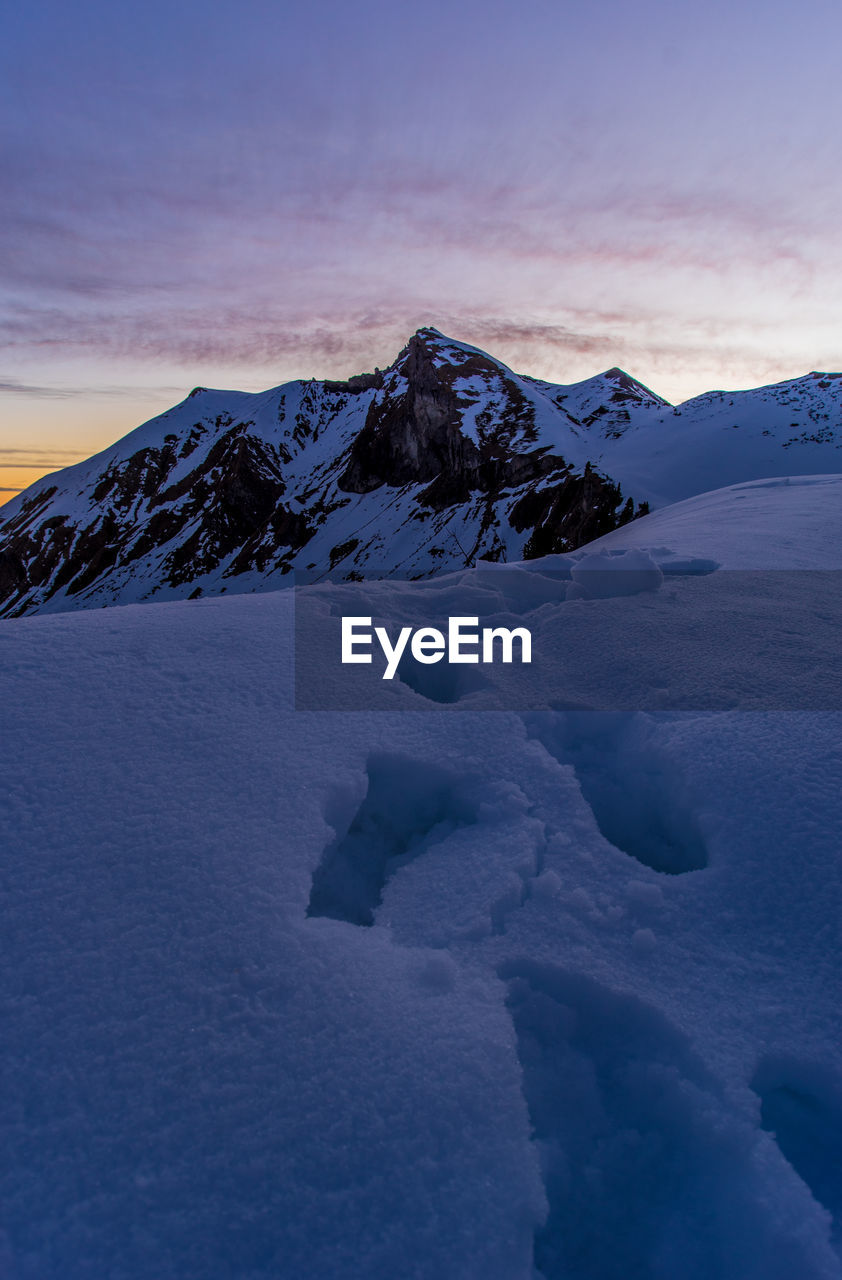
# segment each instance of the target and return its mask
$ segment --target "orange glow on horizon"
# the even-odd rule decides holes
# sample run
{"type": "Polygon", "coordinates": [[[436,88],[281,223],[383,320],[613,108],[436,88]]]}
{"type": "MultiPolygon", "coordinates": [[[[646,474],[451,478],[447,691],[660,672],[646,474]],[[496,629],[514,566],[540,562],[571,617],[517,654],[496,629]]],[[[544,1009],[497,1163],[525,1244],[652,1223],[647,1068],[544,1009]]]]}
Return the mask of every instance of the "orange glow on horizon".
{"type": "Polygon", "coordinates": [[[5,503],[12,500],[21,491],[27,488],[45,475],[49,474],[57,468],[47,467],[27,466],[16,464],[10,467],[0,464],[0,510],[5,503]]]}

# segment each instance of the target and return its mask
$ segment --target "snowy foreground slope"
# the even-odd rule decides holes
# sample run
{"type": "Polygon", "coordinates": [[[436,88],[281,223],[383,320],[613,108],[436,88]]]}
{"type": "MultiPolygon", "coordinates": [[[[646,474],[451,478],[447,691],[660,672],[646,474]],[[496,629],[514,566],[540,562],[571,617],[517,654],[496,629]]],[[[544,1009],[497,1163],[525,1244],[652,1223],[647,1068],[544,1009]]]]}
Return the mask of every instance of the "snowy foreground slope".
{"type": "MultiPolygon", "coordinates": [[[[832,712],[648,714],[483,713],[419,702],[419,692],[395,681],[395,712],[313,713],[292,710],[293,591],[5,620],[0,625],[3,1086],[0,1092],[0,1274],[7,1280],[481,1280],[838,1280],[842,1275],[842,1040],[839,962],[842,913],[842,716],[832,712]]],[[[748,495],[777,517],[776,567],[806,546],[781,486],[748,495]]],[[[661,559],[712,555],[706,531],[671,547],[664,523],[657,528],[661,559]]],[[[616,599],[542,600],[543,619],[613,607],[616,599]]],[[[691,599],[699,577],[677,573],[641,600],[691,599]]],[[[523,572],[498,587],[524,599],[523,572]]]]}
{"type": "Polygon", "coordinates": [[[809,570],[842,568],[842,475],[809,475],[752,480],[695,496],[652,513],[627,529],[617,530],[589,544],[586,552],[617,551],[628,548],[646,548],[655,560],[667,570],[690,558],[711,559],[719,568],[741,570],[809,570]]]}

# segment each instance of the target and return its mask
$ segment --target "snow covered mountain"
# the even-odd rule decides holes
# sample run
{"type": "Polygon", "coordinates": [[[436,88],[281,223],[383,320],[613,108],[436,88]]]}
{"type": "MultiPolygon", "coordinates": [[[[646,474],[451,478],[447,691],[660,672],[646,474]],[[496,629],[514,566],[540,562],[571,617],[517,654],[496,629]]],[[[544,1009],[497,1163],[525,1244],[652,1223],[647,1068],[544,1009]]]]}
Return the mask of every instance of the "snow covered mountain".
{"type": "Polygon", "coordinates": [[[516,560],[576,549],[647,510],[725,484],[777,475],[831,472],[842,470],[842,375],[819,374],[750,392],[709,394],[676,408],[618,369],[567,387],[517,375],[490,355],[422,328],[388,369],[338,382],[297,381],[257,394],[197,389],[183,402],[84,463],[42,479],[3,508],[0,524],[0,615],[64,610],[144,600],[273,589],[293,571],[347,578],[376,574],[423,577],[483,560],[516,560]]]}
{"type": "MultiPolygon", "coordinates": [[[[389,369],[339,382],[295,382],[258,394],[195,390],[185,401],[90,460],[38,482],[8,505],[0,531],[0,610],[10,614],[274,587],[293,569],[345,577],[374,572],[426,576],[442,567],[458,568],[479,558],[503,559],[572,548],[634,517],[635,506],[609,479],[591,470],[589,429],[551,398],[566,391],[522,379],[486,354],[427,329],[418,332],[389,369]]],[[[617,370],[587,384],[573,403],[586,420],[617,396],[613,421],[624,422],[630,407],[650,405],[652,397],[617,370]]]]}

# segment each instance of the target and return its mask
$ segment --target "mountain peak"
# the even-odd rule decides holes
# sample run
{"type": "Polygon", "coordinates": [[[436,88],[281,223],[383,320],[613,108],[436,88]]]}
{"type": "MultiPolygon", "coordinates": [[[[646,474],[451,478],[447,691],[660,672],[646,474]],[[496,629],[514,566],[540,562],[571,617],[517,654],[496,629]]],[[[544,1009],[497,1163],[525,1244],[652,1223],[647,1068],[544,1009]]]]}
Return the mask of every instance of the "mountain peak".
{"type": "Polygon", "coordinates": [[[502,372],[507,375],[511,372],[504,364],[476,346],[451,338],[432,326],[421,326],[411,337],[390,368],[414,378],[425,369],[435,377],[439,376],[438,371],[443,371],[446,377],[450,376],[447,371],[460,369],[469,365],[472,371],[481,368],[489,372],[502,372]]]}
{"type": "Polygon", "coordinates": [[[647,404],[668,406],[669,402],[640,381],[629,374],[621,368],[615,366],[610,368],[600,375],[601,379],[616,384],[618,390],[615,394],[614,399],[633,399],[647,404]]]}

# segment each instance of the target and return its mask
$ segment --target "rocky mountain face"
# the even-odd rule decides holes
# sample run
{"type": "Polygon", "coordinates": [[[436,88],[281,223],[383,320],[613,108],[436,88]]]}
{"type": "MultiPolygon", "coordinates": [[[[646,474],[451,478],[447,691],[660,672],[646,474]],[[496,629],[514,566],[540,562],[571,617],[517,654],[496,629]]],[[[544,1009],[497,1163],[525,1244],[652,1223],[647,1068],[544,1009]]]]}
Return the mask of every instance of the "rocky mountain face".
{"type": "Polygon", "coordinates": [[[205,594],[273,589],[292,581],[292,571],[350,579],[372,574],[423,577],[486,559],[502,561],[573,550],[641,514],[650,498],[661,503],[722,484],[769,475],[842,470],[839,375],[817,375],[755,392],[714,394],[675,408],[618,368],[568,387],[517,375],[490,355],[422,328],[388,369],[339,381],[297,381],[256,394],[195,389],[183,402],[88,461],[44,478],[0,510],[0,617],[205,594]]]}

